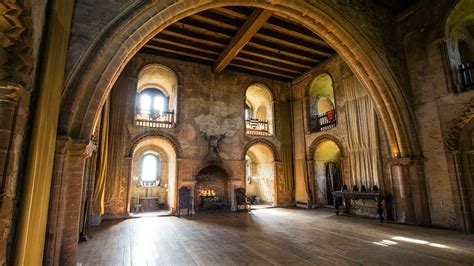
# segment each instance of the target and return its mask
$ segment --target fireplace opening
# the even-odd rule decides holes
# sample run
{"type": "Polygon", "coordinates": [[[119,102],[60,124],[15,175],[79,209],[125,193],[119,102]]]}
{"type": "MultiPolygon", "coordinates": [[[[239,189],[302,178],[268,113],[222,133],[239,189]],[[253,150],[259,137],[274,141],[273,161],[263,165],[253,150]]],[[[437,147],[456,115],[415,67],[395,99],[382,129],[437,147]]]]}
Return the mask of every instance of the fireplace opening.
{"type": "Polygon", "coordinates": [[[211,165],[204,168],[196,175],[195,196],[195,205],[196,212],[230,211],[230,201],[228,185],[228,176],[225,170],[218,166],[211,165]]]}

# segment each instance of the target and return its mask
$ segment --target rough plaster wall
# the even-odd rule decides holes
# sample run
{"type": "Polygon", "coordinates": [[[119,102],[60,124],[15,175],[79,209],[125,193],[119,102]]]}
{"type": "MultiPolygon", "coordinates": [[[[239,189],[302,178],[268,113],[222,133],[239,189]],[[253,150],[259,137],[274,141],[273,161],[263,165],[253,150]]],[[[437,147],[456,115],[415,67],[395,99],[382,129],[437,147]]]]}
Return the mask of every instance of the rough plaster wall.
{"type": "MultiPolygon", "coordinates": [[[[277,81],[231,71],[226,71],[218,75],[213,74],[209,66],[192,63],[146,54],[139,54],[131,60],[118,81],[123,83],[122,85],[116,84],[113,88],[127,89],[126,111],[124,117],[125,121],[123,130],[126,135],[124,142],[128,143],[138,136],[147,132],[157,130],[173,136],[178,142],[182,151],[181,158],[193,160],[202,160],[208,152],[208,142],[200,135],[200,131],[209,135],[220,134],[226,134],[220,145],[220,155],[222,159],[230,164],[240,162],[244,146],[254,137],[245,135],[244,124],[244,102],[245,92],[248,86],[254,83],[260,83],[265,85],[271,90],[277,101],[287,100],[289,96],[289,83],[277,81]],[[152,63],[162,64],[172,69],[178,77],[178,104],[177,127],[173,129],[154,129],[136,126],[134,124],[135,99],[136,91],[136,79],[140,70],[146,65],[152,63]]],[[[277,126],[275,136],[267,137],[279,150],[280,146],[280,134],[277,126]]],[[[288,121],[279,121],[277,116],[274,123],[278,126],[289,126],[288,121]]],[[[184,176],[178,176],[178,183],[194,174],[186,171],[184,176]]],[[[245,173],[245,164],[241,163],[242,171],[235,171],[245,173]]],[[[128,181],[124,180],[121,184],[126,187],[128,181]]],[[[123,200],[116,203],[122,205],[127,201],[123,200]]],[[[124,210],[126,206],[116,206],[124,210]]],[[[238,178],[246,176],[237,175],[238,178]]]]}
{"type": "Polygon", "coordinates": [[[457,94],[452,92],[456,86],[453,82],[457,77],[457,73],[449,73],[449,58],[444,57],[443,51],[450,48],[440,39],[440,31],[443,35],[445,25],[436,23],[441,19],[446,17],[447,5],[450,1],[437,1],[423,4],[398,22],[397,27],[399,39],[403,40],[404,49],[410,80],[412,100],[414,104],[416,125],[419,139],[424,159],[424,171],[428,192],[431,220],[434,225],[454,228],[458,226],[456,218],[451,179],[455,178],[454,173],[449,171],[452,160],[451,154],[447,153],[443,141],[447,130],[451,125],[451,121],[459,116],[465,107],[474,97],[474,91],[457,94]]]}

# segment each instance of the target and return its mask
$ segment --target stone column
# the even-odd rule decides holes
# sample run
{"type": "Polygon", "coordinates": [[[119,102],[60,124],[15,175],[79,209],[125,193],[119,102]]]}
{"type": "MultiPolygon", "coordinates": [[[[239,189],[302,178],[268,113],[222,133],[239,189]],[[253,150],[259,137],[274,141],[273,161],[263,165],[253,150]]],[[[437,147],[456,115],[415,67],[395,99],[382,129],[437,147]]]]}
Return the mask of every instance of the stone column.
{"type": "Polygon", "coordinates": [[[427,203],[426,187],[423,179],[422,162],[421,158],[397,158],[390,161],[391,173],[393,183],[392,208],[394,208],[395,213],[395,217],[396,222],[419,225],[429,225],[430,223],[428,201],[427,203]]]}
{"type": "Polygon", "coordinates": [[[48,221],[48,225],[46,235],[46,248],[45,261],[47,265],[74,265],[76,262],[76,251],[78,242],[81,207],[81,202],[83,190],[83,181],[85,173],[86,158],[92,154],[91,146],[86,141],[78,140],[73,140],[66,137],[58,137],[56,144],[55,161],[54,165],[48,221]]]}
{"type": "Polygon", "coordinates": [[[131,157],[126,156],[123,160],[122,165],[122,173],[123,179],[125,179],[127,183],[126,194],[126,207],[124,215],[126,215],[130,214],[130,209],[131,211],[132,206],[130,206],[131,200],[131,194],[132,178],[131,174],[132,168],[132,157],[131,157]]]}
{"type": "MultiPolygon", "coordinates": [[[[307,172],[309,188],[310,194],[313,195],[311,203],[312,206],[308,206],[311,207],[313,207],[317,205],[317,196],[316,198],[317,193],[316,188],[315,171],[314,172],[315,165],[315,161],[313,160],[307,160],[307,172]]],[[[306,157],[309,158],[313,158],[311,157],[306,157]]]]}
{"type": "Polygon", "coordinates": [[[469,174],[464,172],[463,162],[464,156],[466,156],[463,152],[455,150],[457,151],[451,151],[452,159],[451,163],[448,161],[450,172],[450,178],[453,196],[455,211],[458,223],[458,228],[464,231],[471,232],[473,229],[473,225],[471,219],[471,211],[469,205],[469,197],[466,184],[466,178],[469,178],[469,174]]]}
{"type": "Polygon", "coordinates": [[[29,93],[22,86],[10,86],[0,86],[0,115],[1,119],[0,128],[0,206],[0,264],[5,264],[9,252],[13,246],[11,233],[13,217],[16,211],[17,202],[18,180],[20,168],[20,159],[22,156],[22,148],[26,131],[26,124],[28,117],[29,93]]]}

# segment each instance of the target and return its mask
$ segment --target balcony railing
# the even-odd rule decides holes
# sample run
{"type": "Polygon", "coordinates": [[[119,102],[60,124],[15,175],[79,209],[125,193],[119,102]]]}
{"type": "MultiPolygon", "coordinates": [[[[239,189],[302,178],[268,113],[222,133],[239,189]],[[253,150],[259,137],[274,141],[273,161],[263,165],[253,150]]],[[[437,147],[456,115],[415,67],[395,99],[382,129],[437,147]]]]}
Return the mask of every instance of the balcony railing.
{"type": "Polygon", "coordinates": [[[320,132],[335,128],[337,123],[336,114],[335,110],[331,110],[325,113],[316,115],[311,117],[310,120],[310,128],[311,132],[320,132]]]}
{"type": "Polygon", "coordinates": [[[141,112],[137,111],[135,122],[136,125],[145,127],[162,128],[171,128],[175,127],[175,123],[174,119],[175,115],[173,110],[169,110],[171,111],[162,112],[162,113],[157,112],[153,113],[141,112]]]}
{"type": "Polygon", "coordinates": [[[468,91],[470,90],[474,90],[474,81],[473,77],[474,71],[474,62],[469,63],[461,64],[460,67],[462,84],[463,86],[460,92],[468,91]]]}
{"type": "Polygon", "coordinates": [[[246,120],[246,134],[252,135],[263,136],[271,136],[271,134],[269,131],[269,124],[268,120],[251,119],[247,119],[249,120],[246,120]]]}

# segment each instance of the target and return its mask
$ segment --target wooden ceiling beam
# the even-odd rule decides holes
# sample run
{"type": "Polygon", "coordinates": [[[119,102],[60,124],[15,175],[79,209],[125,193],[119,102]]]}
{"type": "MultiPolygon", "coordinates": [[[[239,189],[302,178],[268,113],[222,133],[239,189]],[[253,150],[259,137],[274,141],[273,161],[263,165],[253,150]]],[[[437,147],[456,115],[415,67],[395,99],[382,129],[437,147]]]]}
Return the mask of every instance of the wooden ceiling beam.
{"type": "Polygon", "coordinates": [[[312,68],[315,64],[302,64],[301,61],[296,62],[286,59],[272,55],[269,53],[264,54],[259,52],[254,52],[250,51],[253,49],[248,50],[248,46],[240,51],[239,56],[243,55],[244,54],[259,58],[260,61],[262,59],[260,58],[272,60],[278,62],[289,65],[295,67],[301,68],[308,69],[312,68]]]}
{"type": "Polygon", "coordinates": [[[236,59],[232,61],[229,65],[236,66],[247,69],[259,72],[261,72],[269,74],[286,78],[293,79],[299,75],[292,73],[291,73],[284,71],[277,70],[269,67],[265,67],[258,65],[246,62],[241,61],[236,59]]]}
{"type": "Polygon", "coordinates": [[[178,46],[196,50],[201,51],[217,54],[218,55],[224,50],[225,46],[213,45],[206,44],[201,42],[192,40],[185,38],[175,36],[164,33],[160,33],[157,37],[151,38],[153,39],[149,42],[159,42],[172,44],[178,46]]]}
{"type": "Polygon", "coordinates": [[[299,75],[303,73],[306,69],[303,69],[289,66],[272,60],[258,58],[254,56],[246,54],[239,53],[239,55],[235,57],[235,60],[239,60],[241,61],[263,66],[272,68],[299,75]]]}
{"type": "Polygon", "coordinates": [[[309,55],[303,56],[298,54],[294,54],[283,50],[279,50],[270,46],[266,46],[258,44],[251,42],[249,42],[247,46],[245,46],[242,50],[252,51],[253,52],[257,53],[261,53],[265,55],[277,57],[283,59],[294,62],[304,64],[309,64],[313,66],[321,61],[323,61],[317,58],[313,58],[308,56],[309,55]]]}
{"type": "Polygon", "coordinates": [[[171,35],[179,37],[188,38],[192,40],[197,41],[208,44],[213,46],[226,47],[228,42],[230,38],[226,39],[220,38],[214,36],[210,36],[202,33],[196,32],[193,31],[188,29],[184,29],[177,27],[170,26],[158,34],[159,37],[161,33],[165,33],[171,35]]]}
{"type": "Polygon", "coordinates": [[[216,38],[220,38],[226,40],[231,40],[234,35],[236,31],[232,31],[223,29],[219,29],[218,31],[213,31],[218,27],[214,27],[211,25],[207,24],[196,21],[184,23],[180,21],[173,23],[176,27],[177,27],[198,33],[210,36],[214,36],[216,38]],[[202,27],[198,25],[200,24],[207,25],[204,27],[202,27]]]}
{"type": "Polygon", "coordinates": [[[170,44],[164,43],[146,43],[145,47],[157,50],[161,50],[169,52],[171,52],[192,57],[194,57],[206,60],[210,60],[215,61],[218,56],[218,55],[207,52],[197,51],[195,50],[182,47],[178,47],[170,44]]]}
{"type": "Polygon", "coordinates": [[[214,54],[218,56],[220,53],[215,51],[202,48],[185,43],[176,42],[161,38],[162,39],[153,39],[149,42],[147,43],[148,45],[163,44],[168,44],[173,46],[187,49],[192,50],[199,52],[214,54]]]}
{"type": "Polygon", "coordinates": [[[255,37],[260,39],[289,47],[292,47],[298,49],[303,50],[316,55],[324,56],[329,57],[327,56],[332,56],[335,52],[334,50],[328,47],[324,47],[313,43],[311,43],[301,39],[295,38],[291,36],[266,29],[261,29],[256,35],[255,33],[255,37]]]}
{"type": "Polygon", "coordinates": [[[293,78],[284,77],[271,74],[264,72],[248,69],[233,65],[229,65],[226,69],[227,70],[239,72],[257,76],[262,77],[268,78],[274,80],[278,80],[282,81],[287,82],[291,81],[293,78]]]}
{"type": "Polygon", "coordinates": [[[151,46],[153,47],[147,47],[147,45],[146,45],[140,49],[138,53],[144,53],[162,56],[176,59],[188,62],[192,62],[207,65],[212,66],[214,60],[212,60],[207,58],[196,56],[198,57],[191,57],[186,54],[179,54],[174,51],[157,47],[151,46]]]}
{"type": "Polygon", "coordinates": [[[237,33],[232,39],[222,54],[218,58],[213,66],[214,73],[218,73],[222,71],[232,60],[238,53],[250,40],[270,17],[273,13],[272,11],[256,8],[249,17],[249,18],[243,25],[237,33]]]}

